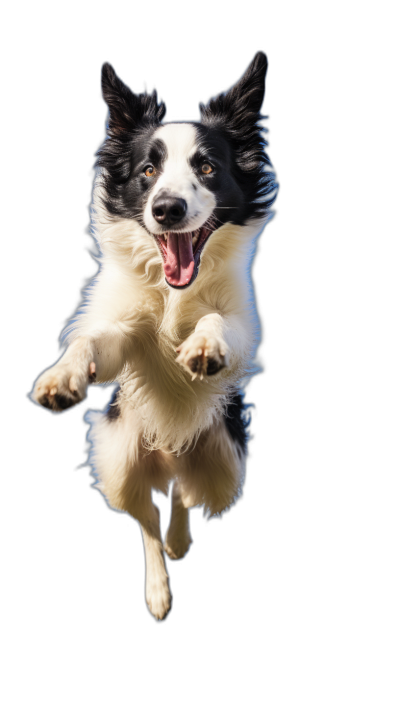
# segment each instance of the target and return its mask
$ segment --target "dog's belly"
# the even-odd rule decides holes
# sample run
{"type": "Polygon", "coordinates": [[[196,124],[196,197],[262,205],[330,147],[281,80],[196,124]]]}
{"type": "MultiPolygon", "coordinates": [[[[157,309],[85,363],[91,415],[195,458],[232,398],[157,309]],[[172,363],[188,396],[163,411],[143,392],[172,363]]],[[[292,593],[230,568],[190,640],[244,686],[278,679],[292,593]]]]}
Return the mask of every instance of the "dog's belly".
{"type": "Polygon", "coordinates": [[[128,418],[133,409],[139,417],[144,441],[152,449],[160,449],[173,453],[179,453],[190,448],[204,430],[208,429],[223,414],[227,400],[229,391],[226,387],[226,383],[222,386],[220,378],[207,378],[201,381],[191,379],[174,360],[164,360],[153,354],[147,365],[147,369],[142,366],[141,370],[126,369],[119,379],[120,387],[109,408],[108,418],[114,420],[128,418]]]}

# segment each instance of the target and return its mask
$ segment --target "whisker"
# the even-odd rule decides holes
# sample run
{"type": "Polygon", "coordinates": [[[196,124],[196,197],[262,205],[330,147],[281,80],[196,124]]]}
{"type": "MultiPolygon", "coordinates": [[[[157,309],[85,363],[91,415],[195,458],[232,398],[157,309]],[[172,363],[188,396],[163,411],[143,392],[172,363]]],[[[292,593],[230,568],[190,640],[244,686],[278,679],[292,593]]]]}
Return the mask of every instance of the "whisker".
{"type": "Polygon", "coordinates": [[[212,230],[216,229],[218,225],[223,225],[224,222],[214,214],[213,214],[204,222],[203,226],[212,230]]]}

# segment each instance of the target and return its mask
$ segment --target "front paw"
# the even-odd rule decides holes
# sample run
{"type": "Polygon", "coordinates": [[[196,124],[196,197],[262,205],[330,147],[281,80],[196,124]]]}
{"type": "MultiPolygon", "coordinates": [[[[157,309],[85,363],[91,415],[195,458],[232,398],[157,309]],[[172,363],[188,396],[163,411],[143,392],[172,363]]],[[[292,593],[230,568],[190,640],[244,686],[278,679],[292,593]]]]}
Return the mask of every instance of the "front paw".
{"type": "Polygon", "coordinates": [[[192,333],[189,337],[177,350],[179,353],[177,360],[192,376],[192,380],[198,376],[202,380],[204,375],[212,376],[228,365],[228,349],[225,342],[215,337],[199,332],[197,333],[192,333]]]}
{"type": "Polygon", "coordinates": [[[34,387],[32,398],[41,405],[54,411],[62,411],[72,406],[81,401],[85,398],[88,383],[95,377],[94,363],[92,363],[88,371],[81,374],[73,371],[71,365],[66,365],[58,364],[44,372],[38,379],[34,387]]]}

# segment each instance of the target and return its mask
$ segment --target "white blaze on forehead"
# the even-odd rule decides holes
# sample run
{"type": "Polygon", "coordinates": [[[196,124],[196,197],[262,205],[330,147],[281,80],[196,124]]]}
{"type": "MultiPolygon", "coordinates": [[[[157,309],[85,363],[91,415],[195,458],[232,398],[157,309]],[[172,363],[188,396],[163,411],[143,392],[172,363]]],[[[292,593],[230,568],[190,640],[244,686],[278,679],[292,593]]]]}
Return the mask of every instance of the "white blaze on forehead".
{"type": "Polygon", "coordinates": [[[154,136],[162,140],[165,144],[167,148],[167,160],[164,167],[164,171],[167,170],[168,164],[170,169],[174,166],[180,166],[184,163],[188,166],[188,161],[194,153],[196,149],[196,134],[195,127],[190,124],[180,123],[170,124],[162,126],[156,130],[154,136]]]}
{"type": "Polygon", "coordinates": [[[202,226],[214,209],[216,204],[214,195],[199,182],[190,164],[190,159],[197,150],[197,139],[195,127],[188,123],[165,124],[156,130],[154,137],[163,141],[166,147],[167,155],[163,165],[161,173],[149,195],[144,213],[144,221],[149,231],[153,233],[160,233],[163,229],[154,219],[152,213],[152,205],[155,198],[161,190],[165,190],[172,195],[185,200],[187,205],[187,212],[185,230],[193,231],[202,226]]]}

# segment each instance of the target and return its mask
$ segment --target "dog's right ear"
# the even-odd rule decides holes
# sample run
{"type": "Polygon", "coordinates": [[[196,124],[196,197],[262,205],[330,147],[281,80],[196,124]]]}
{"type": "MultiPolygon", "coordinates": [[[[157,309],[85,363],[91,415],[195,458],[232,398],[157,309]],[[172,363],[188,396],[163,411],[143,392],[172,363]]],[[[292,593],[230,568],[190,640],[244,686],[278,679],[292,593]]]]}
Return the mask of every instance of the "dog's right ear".
{"type": "Polygon", "coordinates": [[[155,126],[161,123],[166,111],[164,102],[158,103],[156,90],[149,94],[145,93],[136,95],[121,81],[110,64],[106,62],[102,68],[101,84],[103,97],[109,108],[110,113],[108,129],[110,133],[118,136],[125,132],[134,132],[140,126],[155,126]]]}

